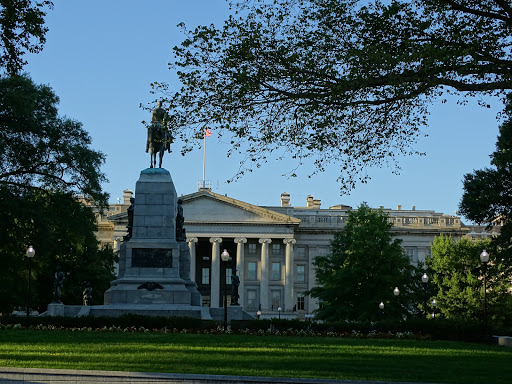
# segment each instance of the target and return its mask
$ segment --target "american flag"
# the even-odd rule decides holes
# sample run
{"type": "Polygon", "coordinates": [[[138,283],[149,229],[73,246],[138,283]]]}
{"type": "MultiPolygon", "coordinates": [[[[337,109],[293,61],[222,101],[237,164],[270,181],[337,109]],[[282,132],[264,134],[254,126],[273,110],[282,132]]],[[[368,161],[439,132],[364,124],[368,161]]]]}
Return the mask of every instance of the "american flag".
{"type": "Polygon", "coordinates": [[[205,137],[209,137],[213,134],[212,133],[208,128],[205,128],[205,137]]]}

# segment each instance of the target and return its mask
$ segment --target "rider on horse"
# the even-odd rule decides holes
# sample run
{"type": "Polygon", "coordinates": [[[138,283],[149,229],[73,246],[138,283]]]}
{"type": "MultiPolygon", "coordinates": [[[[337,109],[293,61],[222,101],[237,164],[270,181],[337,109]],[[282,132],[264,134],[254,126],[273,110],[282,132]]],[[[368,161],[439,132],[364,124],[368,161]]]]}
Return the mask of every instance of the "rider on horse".
{"type": "Polygon", "coordinates": [[[166,111],[162,107],[162,102],[158,100],[158,105],[156,109],[153,110],[151,124],[148,128],[148,134],[146,148],[146,153],[150,151],[151,159],[150,167],[153,168],[156,164],[156,157],[157,153],[160,155],[159,160],[159,167],[161,167],[163,155],[165,150],[171,153],[170,145],[174,139],[168,131],[167,125],[169,117],[166,111]]]}

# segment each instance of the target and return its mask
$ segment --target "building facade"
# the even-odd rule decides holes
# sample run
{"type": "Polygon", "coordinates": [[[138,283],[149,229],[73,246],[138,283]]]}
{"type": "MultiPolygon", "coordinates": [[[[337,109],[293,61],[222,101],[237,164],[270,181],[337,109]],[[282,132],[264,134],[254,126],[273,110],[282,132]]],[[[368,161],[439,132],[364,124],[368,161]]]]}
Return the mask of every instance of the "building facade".
{"type": "MultiPolygon", "coordinates": [[[[221,307],[225,287],[231,293],[231,273],[237,273],[240,279],[239,302],[245,311],[251,314],[261,312],[262,316],[276,316],[279,310],[282,317],[300,318],[317,308],[316,301],[303,293],[315,286],[315,273],[313,263],[315,257],[330,253],[330,242],[335,232],[343,229],[352,207],[343,205],[322,209],[320,201],[309,195],[303,207],[291,206],[289,193],[282,193],[280,206],[257,206],[215,193],[206,188],[201,188],[198,192],[182,196],[187,240],[191,255],[191,276],[201,292],[204,306],[221,307]],[[221,254],[225,250],[230,254],[229,262],[221,262],[221,254]]],[[[461,223],[460,217],[425,210],[405,209],[398,205],[397,209],[383,209],[389,216],[395,235],[402,240],[402,246],[414,264],[422,262],[429,256],[431,243],[436,236],[447,235],[457,239],[468,234],[470,230],[461,223]]],[[[127,213],[132,192],[126,189],[123,195],[123,203],[111,205],[111,210],[97,220],[101,225],[98,234],[99,239],[117,249],[126,233],[127,213]]]]}

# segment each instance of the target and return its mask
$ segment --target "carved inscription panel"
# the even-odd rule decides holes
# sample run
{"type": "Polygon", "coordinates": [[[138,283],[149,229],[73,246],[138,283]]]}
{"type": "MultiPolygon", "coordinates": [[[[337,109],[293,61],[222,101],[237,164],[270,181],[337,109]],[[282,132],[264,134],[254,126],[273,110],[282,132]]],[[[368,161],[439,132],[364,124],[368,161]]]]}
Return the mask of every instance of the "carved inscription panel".
{"type": "Polygon", "coordinates": [[[148,248],[133,248],[132,251],[132,267],[145,268],[172,268],[172,249],[148,248]]]}

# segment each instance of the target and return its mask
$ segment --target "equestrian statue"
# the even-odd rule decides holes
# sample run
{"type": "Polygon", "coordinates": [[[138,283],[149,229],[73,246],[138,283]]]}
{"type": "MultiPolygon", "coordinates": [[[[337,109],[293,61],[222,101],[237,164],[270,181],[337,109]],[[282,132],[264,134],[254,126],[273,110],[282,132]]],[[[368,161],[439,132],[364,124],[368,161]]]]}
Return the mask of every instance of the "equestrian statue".
{"type": "Polygon", "coordinates": [[[158,168],[161,168],[165,150],[171,153],[170,145],[175,140],[169,132],[167,127],[169,116],[162,107],[162,102],[159,100],[157,108],[152,111],[152,118],[151,123],[148,129],[146,148],[146,153],[150,152],[151,159],[150,164],[150,168],[156,167],[156,163],[157,153],[159,156],[158,168]]]}

